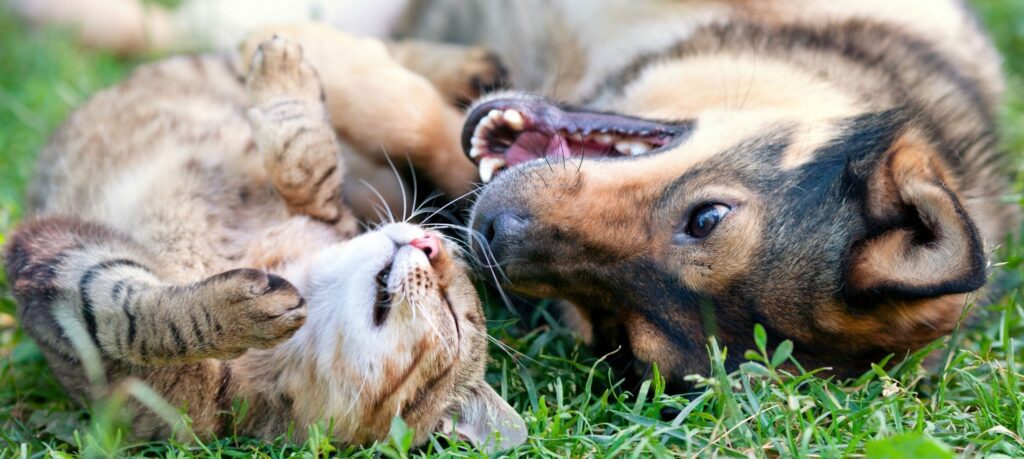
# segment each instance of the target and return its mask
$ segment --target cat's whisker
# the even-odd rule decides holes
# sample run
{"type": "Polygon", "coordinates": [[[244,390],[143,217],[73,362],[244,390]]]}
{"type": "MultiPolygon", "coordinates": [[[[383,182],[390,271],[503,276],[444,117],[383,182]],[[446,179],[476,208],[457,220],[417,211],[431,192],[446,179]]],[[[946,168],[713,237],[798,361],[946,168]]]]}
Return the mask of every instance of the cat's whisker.
{"type": "Polygon", "coordinates": [[[407,300],[407,301],[413,311],[419,310],[424,320],[440,343],[444,346],[449,355],[453,355],[453,350],[450,343],[444,339],[444,336],[422,305],[414,301],[410,295],[407,300]]]}
{"type": "Polygon", "coordinates": [[[361,179],[359,181],[371,191],[381,203],[384,210],[386,210],[388,218],[387,222],[392,223],[396,221],[391,209],[386,200],[383,196],[375,187],[365,180],[361,179]]]}
{"type": "MultiPolygon", "coordinates": [[[[370,369],[366,367],[359,372],[361,376],[361,382],[353,400],[360,400],[363,392],[368,382],[370,369]]],[[[347,408],[343,413],[346,415],[350,414],[356,407],[357,403],[350,403],[347,408]]]]}
{"type": "MultiPolygon", "coordinates": [[[[412,218],[415,211],[415,207],[417,206],[418,194],[418,184],[416,171],[412,164],[411,157],[407,154],[405,157],[410,173],[410,178],[412,182],[411,187],[413,191],[412,201],[413,209],[410,210],[410,214],[404,221],[408,223],[412,218]]],[[[423,201],[424,203],[432,199],[429,197],[423,201]]]]}
{"type": "Polygon", "coordinates": [[[532,365],[538,366],[543,368],[554,369],[555,367],[531,357],[504,343],[498,339],[484,332],[485,339],[494,344],[502,351],[518,366],[523,366],[524,364],[521,360],[526,360],[532,365]]]}
{"type": "Polygon", "coordinates": [[[427,222],[436,215],[435,214],[445,209],[461,200],[479,193],[480,189],[479,187],[467,192],[457,197],[452,199],[446,204],[437,209],[438,210],[426,217],[423,221],[427,222]]]}
{"type": "MultiPolygon", "coordinates": [[[[431,206],[427,206],[436,199],[445,196],[440,192],[433,192],[416,207],[408,219],[411,221],[419,217],[424,214],[442,209],[454,203],[454,201],[450,201],[442,207],[431,206]]],[[[424,218],[418,220],[420,223],[428,221],[433,217],[433,213],[424,218]]],[[[453,222],[458,220],[451,216],[453,222]]]]}
{"type": "Polygon", "coordinates": [[[380,144],[380,149],[384,157],[392,171],[399,186],[402,198],[402,211],[399,220],[392,218],[392,223],[400,221],[405,222],[407,221],[406,216],[408,209],[408,200],[407,191],[405,186],[405,182],[402,178],[397,168],[391,159],[390,155],[384,146],[380,144]]]}

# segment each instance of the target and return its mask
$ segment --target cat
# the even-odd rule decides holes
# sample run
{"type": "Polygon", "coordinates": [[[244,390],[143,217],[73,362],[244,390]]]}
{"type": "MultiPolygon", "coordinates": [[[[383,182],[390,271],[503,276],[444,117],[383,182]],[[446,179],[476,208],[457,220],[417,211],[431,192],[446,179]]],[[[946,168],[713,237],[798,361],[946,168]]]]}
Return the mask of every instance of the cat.
{"type": "MultiPolygon", "coordinates": [[[[436,431],[451,433],[491,451],[524,443],[527,432],[522,418],[483,379],[487,355],[485,323],[479,297],[457,252],[441,235],[409,223],[390,223],[357,236],[357,221],[343,200],[344,165],[335,132],[342,125],[355,129],[370,119],[331,119],[332,84],[321,85],[318,73],[296,41],[275,34],[258,45],[251,60],[231,56],[181,56],[142,66],[122,83],[95,96],[68,119],[41,153],[30,195],[30,218],[13,233],[6,247],[6,266],[22,326],[42,350],[59,381],[75,399],[85,402],[102,393],[103,381],[141,380],[188,414],[194,431],[208,437],[232,431],[269,440],[291,431],[301,441],[309,426],[329,419],[337,442],[364,444],[386,437],[392,417],[399,415],[415,430],[417,444],[436,431]],[[247,416],[233,418],[229,412],[235,400],[248,402],[247,416]]],[[[139,405],[133,404],[132,434],[142,438],[189,437],[139,405]]],[[[376,51],[373,42],[344,41],[346,48],[334,50],[335,59],[357,61],[376,51]]],[[[394,78],[410,78],[395,62],[386,61],[378,70],[394,78]]],[[[348,102],[365,109],[376,102],[370,94],[348,102]]]]}

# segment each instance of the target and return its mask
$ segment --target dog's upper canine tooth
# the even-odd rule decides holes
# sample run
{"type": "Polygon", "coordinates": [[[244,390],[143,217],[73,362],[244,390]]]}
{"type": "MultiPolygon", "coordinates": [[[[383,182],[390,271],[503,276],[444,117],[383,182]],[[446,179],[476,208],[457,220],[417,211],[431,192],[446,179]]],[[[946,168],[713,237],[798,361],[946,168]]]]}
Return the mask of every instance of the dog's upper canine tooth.
{"type": "Polygon", "coordinates": [[[506,161],[502,157],[489,156],[481,159],[479,163],[479,172],[482,183],[488,183],[493,177],[495,173],[506,165],[506,161]]]}
{"type": "Polygon", "coordinates": [[[507,126],[515,130],[522,130],[525,126],[525,121],[522,115],[518,111],[512,110],[505,110],[502,117],[507,126]]]}

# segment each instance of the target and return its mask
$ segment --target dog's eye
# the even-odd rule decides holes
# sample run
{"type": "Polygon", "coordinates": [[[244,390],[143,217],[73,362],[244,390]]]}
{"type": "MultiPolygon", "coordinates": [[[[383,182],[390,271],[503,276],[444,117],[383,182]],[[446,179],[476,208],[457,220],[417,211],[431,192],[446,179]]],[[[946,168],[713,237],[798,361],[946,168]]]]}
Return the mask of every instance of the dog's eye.
{"type": "Polygon", "coordinates": [[[702,205],[694,210],[691,215],[685,231],[691,237],[700,239],[708,237],[726,214],[732,210],[729,206],[719,203],[710,203],[702,205]]]}

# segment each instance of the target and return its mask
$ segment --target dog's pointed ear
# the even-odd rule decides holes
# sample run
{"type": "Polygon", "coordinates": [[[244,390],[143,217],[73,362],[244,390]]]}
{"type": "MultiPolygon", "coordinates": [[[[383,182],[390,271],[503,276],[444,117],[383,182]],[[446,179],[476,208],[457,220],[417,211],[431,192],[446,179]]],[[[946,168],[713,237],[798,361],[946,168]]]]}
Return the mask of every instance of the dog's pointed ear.
{"type": "Polygon", "coordinates": [[[876,304],[884,302],[917,300],[975,291],[984,285],[986,278],[986,261],[984,248],[975,225],[962,204],[957,192],[959,185],[946,162],[924,133],[903,122],[875,152],[850,163],[850,169],[864,193],[864,211],[867,231],[863,238],[854,243],[848,256],[844,292],[851,304],[876,304]]]}
{"type": "Polygon", "coordinates": [[[496,391],[485,382],[481,381],[470,389],[470,393],[465,399],[451,410],[447,419],[442,420],[442,430],[447,433],[452,433],[490,454],[513,448],[524,443],[528,435],[526,424],[522,418],[496,391]]]}

